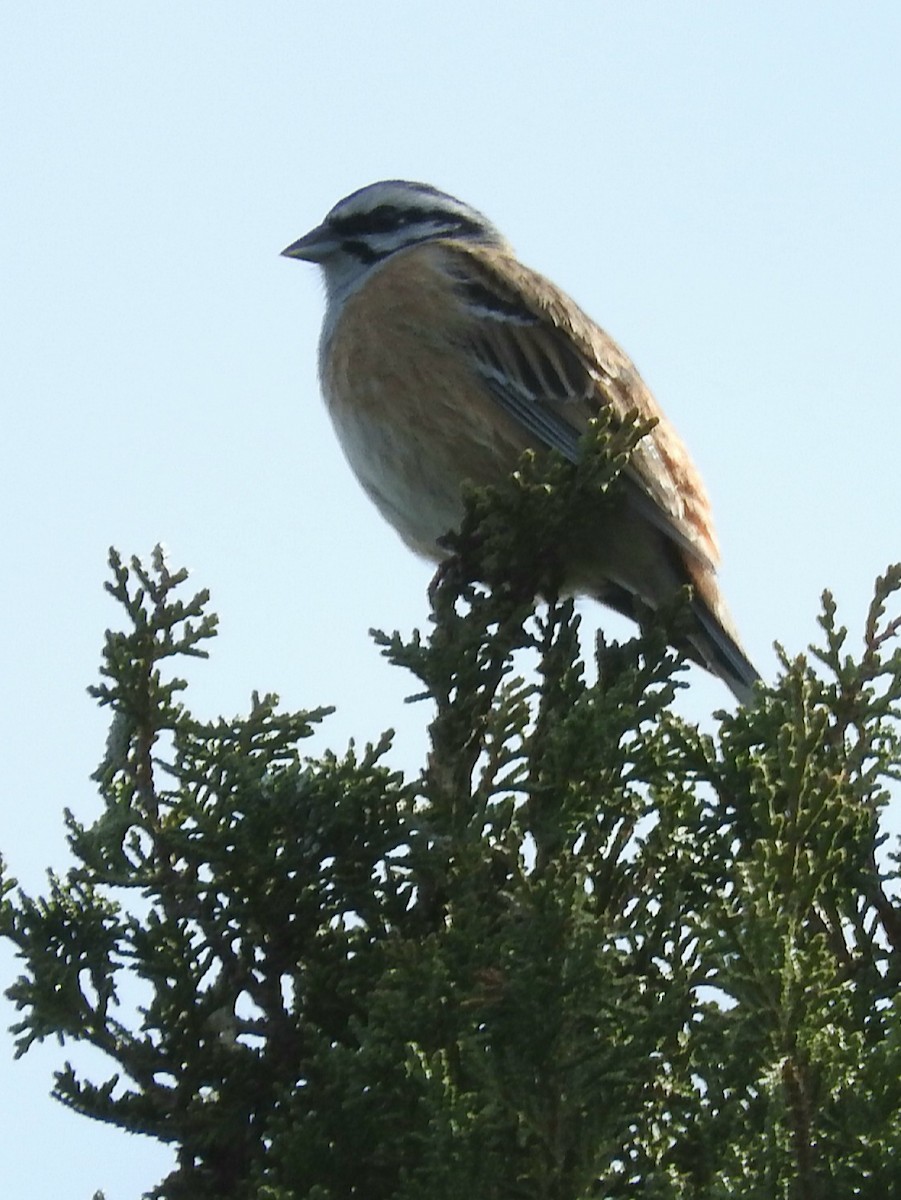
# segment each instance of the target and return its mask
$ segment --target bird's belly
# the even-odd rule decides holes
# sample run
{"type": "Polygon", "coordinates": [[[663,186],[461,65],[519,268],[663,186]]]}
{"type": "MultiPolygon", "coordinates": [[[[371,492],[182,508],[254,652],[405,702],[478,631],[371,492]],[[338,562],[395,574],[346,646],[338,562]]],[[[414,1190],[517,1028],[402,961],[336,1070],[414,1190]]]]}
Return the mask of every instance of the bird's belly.
{"type": "Polygon", "coordinates": [[[397,531],[406,544],[416,552],[435,561],[443,556],[437,539],[459,525],[463,513],[461,489],[466,473],[442,444],[435,445],[433,437],[424,436],[424,431],[408,421],[385,419],[388,415],[381,406],[345,406],[330,404],[329,411],[346,458],[361,485],[384,517],[397,531]]]}

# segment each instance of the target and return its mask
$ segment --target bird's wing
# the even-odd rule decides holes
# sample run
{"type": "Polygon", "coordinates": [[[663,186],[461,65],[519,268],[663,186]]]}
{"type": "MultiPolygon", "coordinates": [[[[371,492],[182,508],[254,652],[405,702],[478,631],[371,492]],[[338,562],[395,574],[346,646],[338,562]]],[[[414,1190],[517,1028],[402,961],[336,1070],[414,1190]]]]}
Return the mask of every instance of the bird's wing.
{"type": "Polygon", "coordinates": [[[615,420],[635,408],[642,419],[656,419],[657,423],[635,448],[626,474],[633,484],[631,502],[673,542],[705,566],[715,569],[719,555],[707,493],[689,454],[634,367],[620,347],[559,288],[506,253],[494,249],[465,247],[448,242],[441,244],[442,267],[450,276],[471,321],[465,323],[466,347],[484,381],[498,402],[541,444],[554,448],[573,461],[589,420],[606,409],[615,420]]]}

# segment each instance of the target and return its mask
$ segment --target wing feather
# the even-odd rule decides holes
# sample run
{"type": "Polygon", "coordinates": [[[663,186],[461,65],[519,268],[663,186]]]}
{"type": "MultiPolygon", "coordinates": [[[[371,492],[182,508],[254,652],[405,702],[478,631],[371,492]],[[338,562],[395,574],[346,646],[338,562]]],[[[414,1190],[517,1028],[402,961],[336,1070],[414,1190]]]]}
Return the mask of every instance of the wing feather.
{"type": "Polygon", "coordinates": [[[655,418],[658,423],[636,448],[626,473],[631,485],[629,498],[639,512],[681,549],[707,568],[715,568],[719,556],[707,494],[684,446],[634,367],[620,347],[553,283],[500,250],[443,243],[444,265],[473,319],[465,346],[493,396],[537,441],[574,460],[588,421],[606,408],[616,420],[635,408],[643,419],[655,418]]]}

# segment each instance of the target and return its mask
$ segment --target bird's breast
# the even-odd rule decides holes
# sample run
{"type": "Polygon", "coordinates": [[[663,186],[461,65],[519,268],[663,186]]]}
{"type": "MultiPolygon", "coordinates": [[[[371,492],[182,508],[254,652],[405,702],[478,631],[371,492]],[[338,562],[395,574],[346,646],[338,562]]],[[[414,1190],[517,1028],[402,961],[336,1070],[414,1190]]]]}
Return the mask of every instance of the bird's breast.
{"type": "Polygon", "coordinates": [[[526,443],[524,434],[502,412],[482,384],[461,345],[460,320],[449,281],[411,256],[398,255],[377,271],[350,299],[325,335],[320,353],[321,380],[328,410],[349,463],[366,492],[410,547],[433,560],[441,557],[437,539],[458,525],[462,515],[461,490],[462,482],[489,483],[513,468],[526,443]]]}

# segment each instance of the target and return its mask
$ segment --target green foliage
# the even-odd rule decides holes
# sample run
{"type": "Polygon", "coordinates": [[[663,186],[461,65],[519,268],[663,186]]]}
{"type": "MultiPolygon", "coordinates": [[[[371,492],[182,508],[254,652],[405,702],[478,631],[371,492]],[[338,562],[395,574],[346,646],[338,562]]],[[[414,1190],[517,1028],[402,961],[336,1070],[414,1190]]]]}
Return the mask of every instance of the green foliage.
{"type": "Polygon", "coordinates": [[[433,626],[428,638],[375,635],[387,659],[413,673],[431,706],[430,755],[420,778],[405,780],[384,762],[391,741],[313,759],[299,748],[328,710],[281,714],[275,697],[255,697],[247,717],[201,723],[179,701],[185,682],[166,673],[183,656],[203,656],[216,627],[204,592],[184,602],[185,572],[172,573],[158,551],[149,569],[112,556],[112,593],[126,611],[127,631],[108,634],[97,700],[113,714],[107,752],[96,774],[104,811],[89,828],[66,816],[76,867],[35,900],[3,883],[0,932],[15,943],[25,968],[8,992],[23,1015],[14,1029],[20,1054],[46,1036],[90,1042],[108,1055],[114,1073],[98,1084],[63,1068],[54,1093],[74,1110],[176,1145],[178,1168],[150,1194],[162,1200],[250,1197],[260,1200],[419,1199],[531,1200],[878,1197],[890,1194],[901,1131],[901,914],[897,901],[898,856],[887,848],[884,818],[898,773],[901,657],[886,603],[901,590],[901,566],[879,580],[857,660],[826,594],[817,664],[783,658],[781,679],[708,737],[669,712],[681,665],[668,643],[683,616],[679,604],[630,642],[595,647],[595,672],[585,667],[573,604],[555,595],[568,532],[588,507],[616,504],[614,481],[641,431],[629,423],[617,431],[599,428],[580,468],[526,461],[507,486],[470,497],[469,515],[432,590],[433,626]]]}

